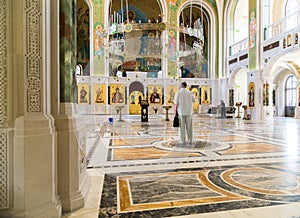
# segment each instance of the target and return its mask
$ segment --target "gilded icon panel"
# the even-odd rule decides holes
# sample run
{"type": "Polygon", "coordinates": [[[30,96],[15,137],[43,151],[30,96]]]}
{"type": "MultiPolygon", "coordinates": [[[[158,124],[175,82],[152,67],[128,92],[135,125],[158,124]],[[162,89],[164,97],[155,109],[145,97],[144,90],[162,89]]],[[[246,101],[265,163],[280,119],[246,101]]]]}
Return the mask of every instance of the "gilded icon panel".
{"type": "Polygon", "coordinates": [[[130,93],[129,97],[130,101],[129,108],[129,113],[132,114],[139,114],[141,113],[141,109],[140,100],[144,100],[143,97],[143,93],[142,93],[139,91],[134,91],[130,93]]]}
{"type": "Polygon", "coordinates": [[[263,105],[265,106],[269,106],[269,85],[270,84],[266,83],[264,84],[263,85],[263,105]]]}
{"type": "Polygon", "coordinates": [[[78,104],[89,104],[89,84],[78,84],[78,104]]]}
{"type": "Polygon", "coordinates": [[[210,104],[210,87],[208,86],[202,86],[201,89],[201,103],[204,104],[210,104]]]}
{"type": "Polygon", "coordinates": [[[255,105],[255,86],[253,82],[250,82],[248,86],[248,103],[249,107],[254,107],[255,105]]]}
{"type": "Polygon", "coordinates": [[[152,104],[161,104],[162,102],[162,86],[156,85],[151,85],[149,86],[148,87],[148,94],[149,102],[152,104]]]}
{"type": "Polygon", "coordinates": [[[166,89],[166,103],[168,104],[172,104],[174,103],[174,99],[175,95],[178,91],[178,86],[167,86],[166,89]]]}
{"type": "Polygon", "coordinates": [[[93,86],[94,102],[92,103],[97,104],[105,104],[106,102],[106,85],[104,84],[96,84],[94,85],[93,86]]]}
{"type": "Polygon", "coordinates": [[[194,113],[198,113],[199,111],[199,90],[198,85],[197,87],[193,87],[191,88],[191,92],[192,92],[195,98],[195,103],[193,103],[193,111],[194,113]]]}
{"type": "Polygon", "coordinates": [[[110,93],[111,103],[114,104],[125,104],[125,85],[123,84],[111,84],[110,87],[110,93]]]}

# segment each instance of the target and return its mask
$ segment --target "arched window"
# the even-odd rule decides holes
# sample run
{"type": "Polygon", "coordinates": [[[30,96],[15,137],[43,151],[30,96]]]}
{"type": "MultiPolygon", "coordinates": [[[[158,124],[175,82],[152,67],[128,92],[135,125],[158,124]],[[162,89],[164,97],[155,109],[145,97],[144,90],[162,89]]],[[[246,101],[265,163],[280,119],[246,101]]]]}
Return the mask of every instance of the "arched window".
{"type": "Polygon", "coordinates": [[[249,22],[248,17],[249,19],[248,12],[249,14],[248,7],[248,0],[239,0],[237,1],[232,1],[235,2],[231,5],[228,20],[229,27],[228,36],[228,41],[230,46],[229,50],[229,54],[232,55],[237,53],[247,48],[248,46],[248,39],[247,41],[249,30],[249,22]]]}
{"type": "Polygon", "coordinates": [[[297,0],[287,0],[285,6],[284,16],[287,18],[285,23],[289,25],[286,25],[286,30],[292,29],[293,28],[297,26],[297,14],[294,13],[298,11],[299,11],[300,7],[299,1],[297,0]]]}
{"type": "Polygon", "coordinates": [[[297,100],[297,94],[296,89],[297,85],[296,83],[296,79],[294,75],[290,75],[287,79],[286,81],[285,88],[285,92],[286,106],[296,106],[297,100]]]}
{"type": "Polygon", "coordinates": [[[248,23],[249,25],[248,18],[248,0],[239,0],[236,6],[236,8],[234,14],[234,43],[238,42],[248,37],[248,23]]]}

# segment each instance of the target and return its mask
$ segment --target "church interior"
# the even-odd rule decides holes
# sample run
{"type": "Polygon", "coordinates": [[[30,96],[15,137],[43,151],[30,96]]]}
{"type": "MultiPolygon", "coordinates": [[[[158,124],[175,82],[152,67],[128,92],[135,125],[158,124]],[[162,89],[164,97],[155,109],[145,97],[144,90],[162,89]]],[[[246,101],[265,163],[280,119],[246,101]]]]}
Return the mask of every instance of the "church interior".
{"type": "Polygon", "coordinates": [[[51,0],[2,0],[0,4],[0,37],[2,42],[0,48],[0,217],[9,218],[44,218],[165,217],[256,218],[260,217],[287,218],[300,218],[300,51],[298,38],[300,33],[300,0],[51,0]],[[179,138],[179,127],[174,127],[175,107],[174,101],[183,81],[195,99],[192,108],[192,124],[193,142],[181,144],[179,138]]]}

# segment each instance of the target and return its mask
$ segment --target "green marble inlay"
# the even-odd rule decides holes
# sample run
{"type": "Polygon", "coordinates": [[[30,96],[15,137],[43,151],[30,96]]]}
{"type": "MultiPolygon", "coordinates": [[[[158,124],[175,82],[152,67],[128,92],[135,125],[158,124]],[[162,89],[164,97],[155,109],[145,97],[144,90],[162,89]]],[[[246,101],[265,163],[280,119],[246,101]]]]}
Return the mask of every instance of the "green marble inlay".
{"type": "Polygon", "coordinates": [[[76,0],[68,1],[70,0],[64,0],[60,2],[60,102],[76,102],[76,89],[75,72],[77,60],[76,57],[77,46],[76,41],[76,16],[74,12],[76,4],[76,0]]]}

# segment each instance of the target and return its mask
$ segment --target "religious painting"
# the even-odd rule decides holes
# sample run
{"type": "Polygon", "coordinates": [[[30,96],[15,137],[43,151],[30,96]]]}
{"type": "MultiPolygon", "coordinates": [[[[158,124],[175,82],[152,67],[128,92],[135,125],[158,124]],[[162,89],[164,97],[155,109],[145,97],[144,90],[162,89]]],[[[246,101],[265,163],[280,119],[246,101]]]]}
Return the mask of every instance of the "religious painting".
{"type": "Polygon", "coordinates": [[[77,1],[76,7],[77,7],[77,58],[77,62],[83,66],[85,68],[89,62],[90,58],[90,47],[89,24],[89,9],[87,4],[83,1],[77,1]]]}
{"type": "Polygon", "coordinates": [[[104,51],[103,49],[104,43],[104,38],[105,38],[103,30],[102,24],[98,23],[96,25],[95,23],[94,36],[94,52],[95,56],[99,55],[103,55],[104,51]]]}
{"type": "Polygon", "coordinates": [[[210,104],[210,87],[208,86],[202,86],[201,89],[201,103],[204,104],[210,104]]]}
{"type": "Polygon", "coordinates": [[[89,84],[78,84],[78,104],[89,104],[89,84]]]}
{"type": "Polygon", "coordinates": [[[197,86],[191,86],[191,89],[190,89],[193,94],[195,98],[195,102],[193,104],[193,111],[194,113],[198,113],[199,111],[199,87],[197,86]]]}
{"type": "Polygon", "coordinates": [[[284,50],[286,47],[286,38],[283,38],[282,45],[284,50]]]}
{"type": "Polygon", "coordinates": [[[253,82],[250,82],[248,86],[248,103],[249,107],[254,107],[255,105],[255,86],[253,82]]]}
{"type": "Polygon", "coordinates": [[[169,33],[168,45],[169,47],[170,60],[175,61],[177,57],[176,56],[177,52],[176,45],[176,32],[172,30],[169,33]]]}
{"type": "Polygon", "coordinates": [[[174,99],[175,95],[178,91],[179,87],[178,89],[178,86],[167,86],[166,89],[166,103],[169,104],[174,104],[174,99]]]}
{"type": "Polygon", "coordinates": [[[265,106],[269,106],[269,85],[268,83],[264,83],[263,86],[263,105],[265,106]]]}
{"type": "Polygon", "coordinates": [[[129,95],[130,102],[129,107],[129,113],[132,114],[140,114],[141,112],[141,108],[140,101],[144,100],[143,95],[143,93],[139,91],[132,91],[129,95]]]}
{"type": "Polygon", "coordinates": [[[229,89],[229,106],[234,106],[234,89],[229,89]]]}
{"type": "Polygon", "coordinates": [[[110,102],[113,104],[125,104],[125,85],[123,84],[111,84],[110,87],[110,102]]]}
{"type": "Polygon", "coordinates": [[[248,36],[248,43],[249,47],[248,58],[248,66],[249,70],[255,70],[257,67],[257,53],[256,49],[257,45],[257,36],[258,32],[257,18],[257,0],[252,0],[248,2],[248,22],[249,24],[248,29],[249,27],[248,36]]]}
{"type": "Polygon", "coordinates": [[[162,86],[156,85],[151,85],[149,86],[148,87],[148,93],[149,103],[154,104],[161,104],[162,102],[162,86]]]}
{"type": "Polygon", "coordinates": [[[94,85],[93,86],[94,102],[92,103],[97,104],[105,104],[106,102],[106,85],[104,84],[96,84],[94,85]]]}
{"type": "Polygon", "coordinates": [[[250,34],[249,41],[249,48],[254,48],[256,45],[256,31],[257,27],[256,22],[256,17],[255,12],[254,10],[250,12],[249,29],[249,36],[250,34]]]}
{"type": "Polygon", "coordinates": [[[300,87],[298,87],[298,105],[300,108],[300,87]]]}
{"type": "Polygon", "coordinates": [[[292,36],[293,35],[289,34],[287,36],[287,47],[290,47],[292,44],[292,36]]]}

